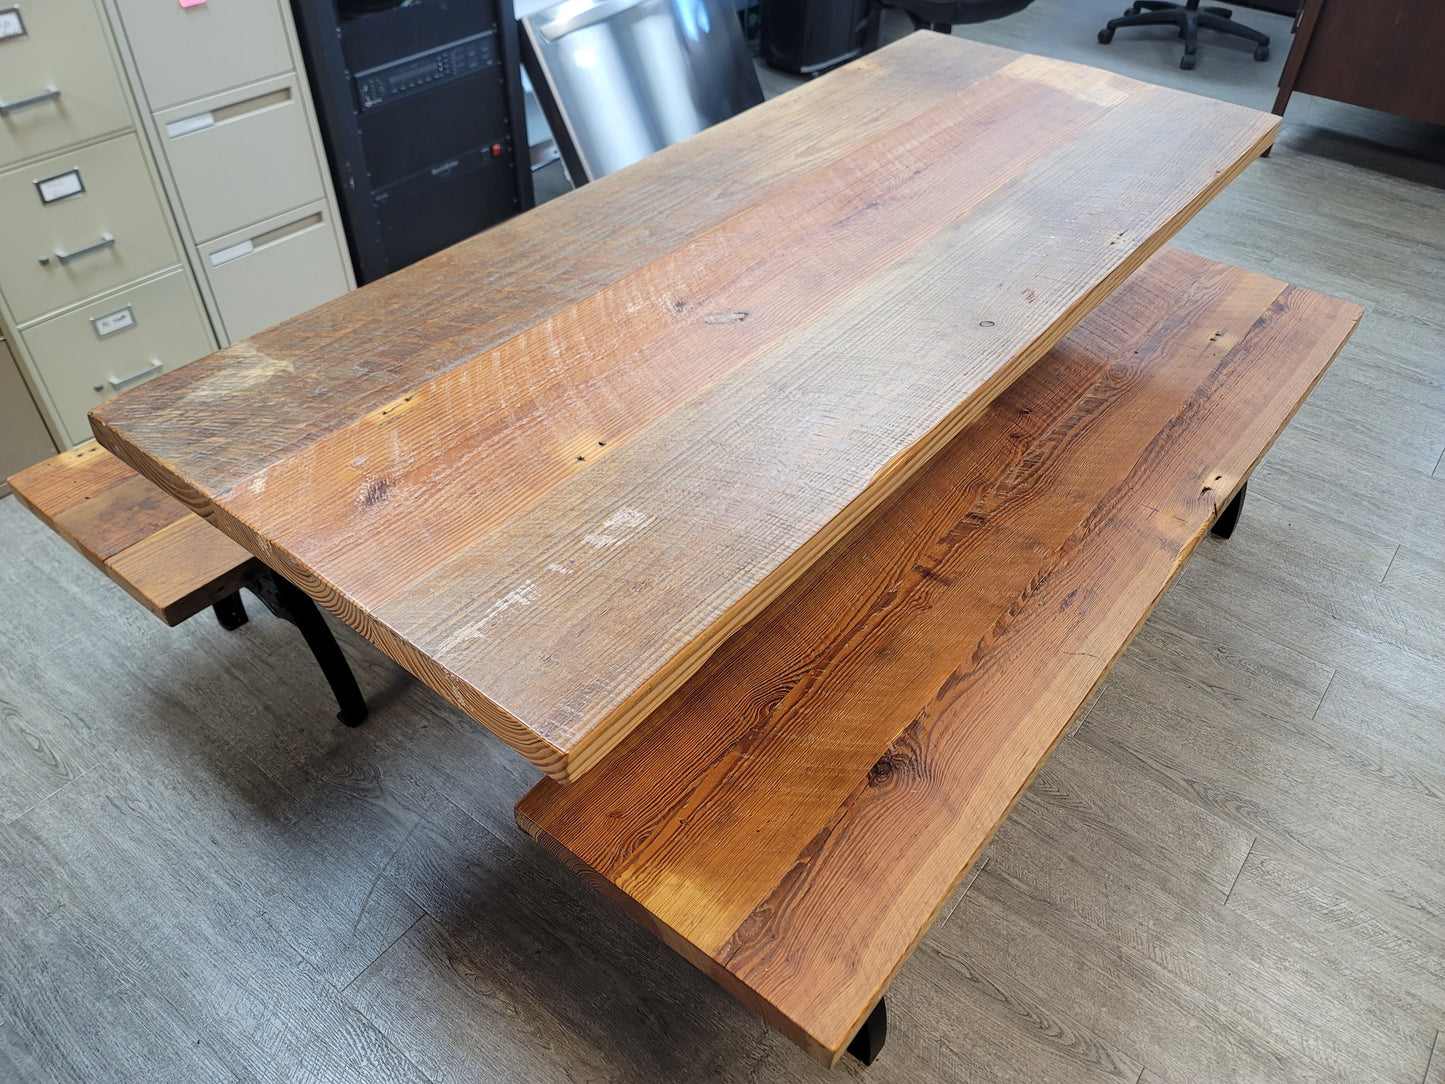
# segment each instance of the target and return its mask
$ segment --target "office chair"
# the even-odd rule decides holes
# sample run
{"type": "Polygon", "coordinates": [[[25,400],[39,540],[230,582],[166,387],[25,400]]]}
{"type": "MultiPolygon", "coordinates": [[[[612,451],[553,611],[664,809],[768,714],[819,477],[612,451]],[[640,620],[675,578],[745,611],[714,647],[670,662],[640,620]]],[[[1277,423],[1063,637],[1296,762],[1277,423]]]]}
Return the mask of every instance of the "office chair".
{"type": "Polygon", "coordinates": [[[943,33],[950,33],[954,25],[986,21],[1011,15],[1027,7],[1033,0],[872,0],[869,7],[867,28],[865,32],[863,52],[870,52],[878,47],[882,13],[885,8],[895,8],[907,14],[916,29],[930,29],[943,33]]]}
{"type": "Polygon", "coordinates": [[[1194,68],[1199,26],[1256,42],[1253,58],[1257,61],[1265,61],[1269,55],[1269,39],[1267,35],[1233,21],[1231,9],[1215,6],[1200,8],[1200,0],[1189,0],[1183,5],[1163,0],[1136,0],[1122,17],[1110,20],[1098,34],[1099,43],[1108,44],[1119,27],[1165,24],[1177,26],[1185,45],[1180,67],[1186,70],[1194,68]]]}

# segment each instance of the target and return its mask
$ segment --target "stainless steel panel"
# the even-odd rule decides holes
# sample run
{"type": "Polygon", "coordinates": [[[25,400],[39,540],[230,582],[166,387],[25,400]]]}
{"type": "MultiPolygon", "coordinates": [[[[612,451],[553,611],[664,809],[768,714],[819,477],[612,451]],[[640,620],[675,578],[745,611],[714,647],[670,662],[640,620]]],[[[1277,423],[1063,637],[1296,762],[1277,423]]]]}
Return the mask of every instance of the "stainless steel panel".
{"type": "Polygon", "coordinates": [[[762,92],[731,0],[566,0],[521,19],[528,70],[576,184],[605,175],[761,102],[762,92]]]}

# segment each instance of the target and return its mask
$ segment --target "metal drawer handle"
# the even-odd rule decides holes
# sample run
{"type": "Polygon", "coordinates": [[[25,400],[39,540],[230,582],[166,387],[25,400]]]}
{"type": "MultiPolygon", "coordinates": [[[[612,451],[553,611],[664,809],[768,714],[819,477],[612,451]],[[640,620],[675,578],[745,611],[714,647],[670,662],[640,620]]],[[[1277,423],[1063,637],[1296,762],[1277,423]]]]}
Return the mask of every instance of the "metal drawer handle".
{"type": "Polygon", "coordinates": [[[136,383],[154,374],[163,367],[163,363],[158,359],[153,359],[147,367],[129,376],[121,378],[111,377],[109,383],[112,389],[117,391],[136,383]]]}
{"type": "Polygon", "coordinates": [[[61,90],[53,85],[48,87],[46,91],[31,97],[11,102],[0,101],[0,115],[7,115],[18,110],[58,100],[61,95],[61,90]]]}
{"type": "MultiPolygon", "coordinates": [[[[67,252],[56,249],[55,257],[64,265],[77,259],[103,251],[112,247],[117,243],[113,235],[107,233],[101,235],[101,240],[93,244],[77,250],[67,252]]],[[[49,261],[41,259],[42,264],[49,261]]]]}

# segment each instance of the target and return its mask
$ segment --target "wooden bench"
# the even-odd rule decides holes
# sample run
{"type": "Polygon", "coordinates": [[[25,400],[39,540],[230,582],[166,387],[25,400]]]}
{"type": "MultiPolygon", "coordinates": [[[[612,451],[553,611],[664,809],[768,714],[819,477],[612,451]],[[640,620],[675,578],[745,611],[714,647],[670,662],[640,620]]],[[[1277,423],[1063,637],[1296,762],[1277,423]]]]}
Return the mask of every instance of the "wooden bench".
{"type": "Polygon", "coordinates": [[[248,621],[239,591],[249,589],[275,614],[298,627],[336,696],[341,721],[354,727],[364,720],[368,711],[348,664],[319,610],[307,595],[92,440],[8,478],[15,495],[32,512],[166,624],[174,627],[210,606],[225,629],[234,630],[248,621]]]}
{"type": "Polygon", "coordinates": [[[517,804],[516,821],[536,840],[825,1065],[848,1048],[869,1062],[886,1034],[883,992],[1007,813],[1210,526],[1227,534],[1249,474],[1351,333],[1362,312],[1357,306],[1165,248],[999,398],[927,467],[730,641],[598,767],[568,787],[544,779],[517,804]]]}

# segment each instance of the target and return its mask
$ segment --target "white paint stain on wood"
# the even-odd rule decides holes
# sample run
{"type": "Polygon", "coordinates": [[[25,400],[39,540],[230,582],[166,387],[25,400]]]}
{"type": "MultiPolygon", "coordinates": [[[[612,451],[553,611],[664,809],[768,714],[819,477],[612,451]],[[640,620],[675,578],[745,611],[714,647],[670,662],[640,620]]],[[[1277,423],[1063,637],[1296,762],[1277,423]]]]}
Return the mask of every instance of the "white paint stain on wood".
{"type": "Polygon", "coordinates": [[[630,536],[648,528],[655,521],[655,517],[632,508],[622,507],[602,522],[601,530],[584,535],[581,540],[583,544],[602,549],[625,542],[630,536]]]}
{"type": "Polygon", "coordinates": [[[491,604],[481,617],[454,633],[444,641],[437,651],[437,655],[444,655],[462,644],[481,638],[485,635],[485,625],[512,607],[530,605],[539,597],[540,591],[532,581],[528,580],[491,604]]]}

